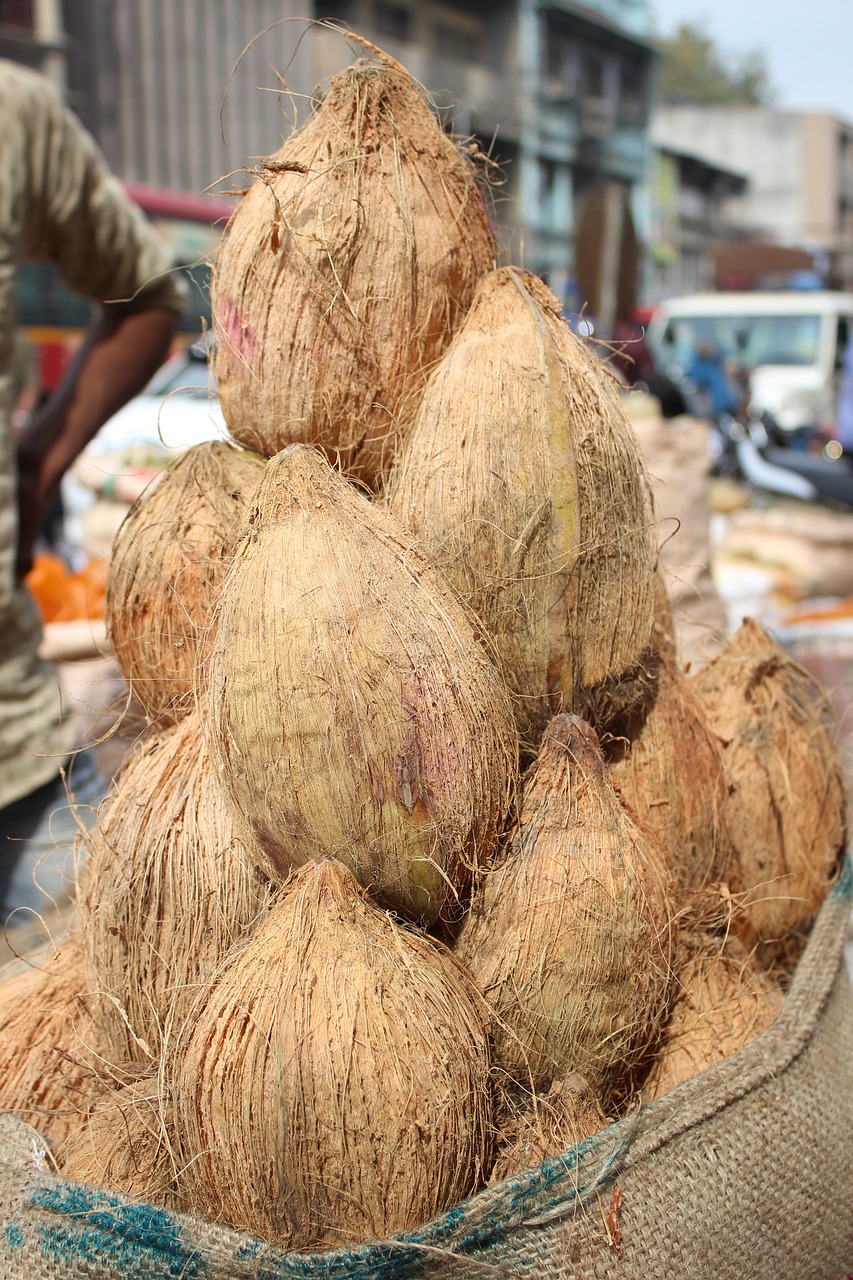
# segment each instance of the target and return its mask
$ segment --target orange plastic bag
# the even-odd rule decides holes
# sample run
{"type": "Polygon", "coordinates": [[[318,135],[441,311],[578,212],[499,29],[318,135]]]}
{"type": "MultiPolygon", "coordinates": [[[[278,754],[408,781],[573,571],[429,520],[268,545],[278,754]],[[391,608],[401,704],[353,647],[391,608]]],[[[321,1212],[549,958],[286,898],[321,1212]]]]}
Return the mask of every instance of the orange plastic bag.
{"type": "Polygon", "coordinates": [[[71,573],[61,558],[51,553],[39,553],[35,556],[33,566],[25,581],[35,598],[40,610],[43,622],[48,623],[86,619],[103,618],[108,566],[106,561],[98,559],[89,560],[81,572],[71,573]]]}

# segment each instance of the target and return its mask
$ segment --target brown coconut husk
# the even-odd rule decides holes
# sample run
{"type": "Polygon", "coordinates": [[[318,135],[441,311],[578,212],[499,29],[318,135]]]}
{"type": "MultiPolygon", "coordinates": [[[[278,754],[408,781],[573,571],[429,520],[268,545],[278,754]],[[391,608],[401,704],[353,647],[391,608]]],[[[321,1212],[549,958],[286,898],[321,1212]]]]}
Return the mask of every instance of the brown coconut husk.
{"type": "Polygon", "coordinates": [[[105,1052],[106,1041],[98,1025],[87,992],[82,950],[78,938],[71,938],[39,966],[21,970],[0,984],[0,1112],[14,1114],[39,1130],[50,1145],[60,1144],[74,1127],[81,1111],[109,1085],[109,1067],[105,1052]]]}
{"type": "Polygon", "coordinates": [[[293,441],[316,444],[353,476],[375,487],[411,417],[426,373],[445,348],[466,311],[478,279],[495,264],[496,243],[470,159],[439,126],[416,83],[400,65],[380,54],[382,61],[357,63],[333,77],[309,119],[266,161],[226,227],[216,258],[213,287],[216,381],[230,434],[248,447],[271,456],[293,441]]]}
{"type": "Polygon", "coordinates": [[[68,1135],[54,1153],[62,1176],[66,1179],[100,1187],[171,1210],[185,1210],[191,1207],[177,1190],[171,1119],[164,1105],[156,1070],[110,1090],[80,1113],[68,1135]]]}
{"type": "Polygon", "coordinates": [[[783,990],[766,972],[762,971],[736,937],[683,931],[679,938],[676,995],[664,1037],[643,1089],[644,1098],[653,1099],[727,1058],[748,1044],[767,1028],[784,1004],[783,990]]]}
{"type": "Polygon", "coordinates": [[[321,859],[300,869],[288,882],[268,919],[200,1000],[169,1056],[184,1185],[198,1213],[292,1249],[324,1248],[387,1236],[419,1224],[468,1195],[483,1182],[490,1158],[491,1120],[490,1072],[484,1008],[462,970],[448,953],[371,904],[348,870],[333,859],[321,859]]]}
{"type": "Polygon", "coordinates": [[[707,725],[703,704],[674,660],[663,652],[654,658],[654,677],[648,688],[644,711],[624,721],[621,733],[604,744],[611,776],[622,801],[637,823],[649,832],[671,875],[676,903],[680,905],[712,882],[727,880],[733,849],[726,822],[728,786],[719,743],[707,725]]]}
{"type": "Polygon", "coordinates": [[[540,1094],[521,1091],[506,1092],[503,1096],[498,1128],[497,1151],[489,1182],[494,1183],[539,1165],[550,1158],[564,1154],[603,1129],[607,1121],[599,1100],[584,1078],[576,1073],[554,1081],[540,1094]]]}
{"type": "Polygon", "coordinates": [[[650,485],[641,452],[611,378],[586,343],[569,330],[557,300],[538,277],[512,266],[490,272],[481,282],[464,325],[430,379],[386,489],[391,510],[422,539],[430,554],[479,618],[498,649],[516,705],[522,742],[534,750],[551,714],[577,710],[598,725],[636,697],[635,683],[653,639],[656,592],[656,549],[650,485]]]}
{"type": "Polygon", "coordinates": [[[717,656],[690,680],[705,707],[707,722],[720,743],[729,784],[727,823],[736,850],[729,873],[729,887],[741,906],[732,923],[750,947],[757,946],[764,961],[794,965],[822,902],[839,871],[846,835],[845,792],[839,759],[828,724],[828,705],[818,684],[754,620],[747,619],[717,656]]]}
{"type": "Polygon", "coordinates": [[[425,924],[457,912],[460,892],[490,854],[503,824],[516,782],[517,737],[508,693],[476,634],[474,622],[396,520],[334,472],[318,451],[296,444],[270,461],[244,536],[219,599],[201,697],[204,732],[236,810],[245,815],[272,864],[281,871],[326,854],[338,855],[383,904],[425,924]]]}
{"type": "Polygon", "coordinates": [[[221,441],[211,441],[189,448],[141,495],[120,526],[114,542],[108,578],[105,609],[108,632],[118,662],[135,697],[151,719],[165,725],[184,717],[192,708],[193,673],[210,603],[229,561],[236,528],[246,514],[252,493],[263,473],[262,458],[221,441]]]}
{"type": "Polygon", "coordinates": [[[483,878],[455,948],[493,1010],[493,1055],[496,1065],[514,1080],[538,1083],[579,1072],[608,1106],[655,1038],[668,1006],[675,927],[668,882],[659,854],[622,807],[607,773],[594,730],[575,716],[559,715],[548,726],[537,760],[525,776],[520,812],[510,832],[505,857],[483,878]]]}
{"type": "Polygon", "coordinates": [[[146,1061],[158,1057],[164,1028],[170,1016],[180,1016],[230,947],[244,938],[267,909],[272,891],[266,874],[236,828],[202,736],[196,714],[144,742],[131,754],[86,837],[86,880],[81,892],[81,917],[92,996],[117,1058],[146,1061]]]}

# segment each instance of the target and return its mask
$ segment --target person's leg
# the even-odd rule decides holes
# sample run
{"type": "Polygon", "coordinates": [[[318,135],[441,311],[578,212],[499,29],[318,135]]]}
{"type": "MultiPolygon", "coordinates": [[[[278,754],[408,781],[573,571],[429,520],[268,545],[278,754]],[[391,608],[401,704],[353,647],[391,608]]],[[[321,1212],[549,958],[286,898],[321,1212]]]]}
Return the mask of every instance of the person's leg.
{"type": "Polygon", "coordinates": [[[16,923],[32,912],[40,913],[68,899],[75,882],[75,845],[81,826],[90,827],[107,786],[97,770],[90,752],[80,752],[68,766],[65,781],[61,776],[0,811],[0,926],[16,923]]]}

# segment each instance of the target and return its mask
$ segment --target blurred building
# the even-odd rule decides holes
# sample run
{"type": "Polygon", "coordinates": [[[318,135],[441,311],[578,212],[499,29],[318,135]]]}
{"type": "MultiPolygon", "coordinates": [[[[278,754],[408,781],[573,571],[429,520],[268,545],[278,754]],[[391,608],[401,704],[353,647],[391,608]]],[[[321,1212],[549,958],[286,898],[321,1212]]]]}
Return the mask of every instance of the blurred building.
{"type": "Polygon", "coordinates": [[[464,0],[456,4],[429,0],[317,0],[309,6],[293,0],[13,0],[0,6],[0,35],[6,55],[47,70],[65,88],[70,102],[100,143],[112,167],[128,181],[197,195],[213,187],[244,186],[255,159],[275,149],[305,108],[310,89],[359,53],[337,33],[309,31],[306,17],[331,18],[348,25],[401,60],[430,92],[448,129],[473,138],[496,163],[492,170],[496,212],[512,259],[544,275],[557,293],[570,302],[574,269],[574,230],[584,198],[602,183],[617,184],[633,202],[646,169],[650,76],[654,56],[649,0],[464,0]]]}
{"type": "Polygon", "coordinates": [[[644,301],[651,303],[665,297],[715,288],[718,284],[717,262],[721,250],[742,244],[750,234],[737,212],[737,207],[743,200],[748,184],[744,175],[685,151],[657,143],[653,133],[648,185],[648,221],[643,226],[646,248],[643,288],[644,301]]]}
{"type": "MultiPolygon", "coordinates": [[[[543,275],[568,307],[577,305],[575,234],[585,200],[601,187],[615,184],[624,191],[630,208],[642,185],[648,158],[647,129],[654,47],[651,37],[651,14],[648,0],[589,0],[585,5],[568,0],[468,0],[455,4],[415,0],[318,0],[316,14],[346,23],[401,60],[431,93],[449,130],[472,137],[496,163],[494,195],[497,215],[511,259],[543,275]]],[[[338,36],[330,34],[314,44],[318,80],[347,61],[338,36]]]]}
{"type": "Polygon", "coordinates": [[[710,163],[731,168],[747,177],[747,185],[728,212],[757,238],[808,253],[826,283],[843,288],[853,288],[853,125],[825,113],[779,111],[766,108],[708,107],[685,105],[656,108],[653,121],[654,137],[659,144],[678,150],[686,150],[710,163]]]}

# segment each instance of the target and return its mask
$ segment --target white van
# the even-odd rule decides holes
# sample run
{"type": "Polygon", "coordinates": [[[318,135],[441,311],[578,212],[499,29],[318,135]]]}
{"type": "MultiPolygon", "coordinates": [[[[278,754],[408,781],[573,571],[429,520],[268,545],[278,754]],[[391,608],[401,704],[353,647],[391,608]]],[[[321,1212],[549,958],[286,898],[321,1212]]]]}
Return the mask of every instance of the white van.
{"type": "Polygon", "coordinates": [[[700,293],[670,299],[657,304],[648,326],[647,340],[662,370],[677,378],[696,342],[712,341],[725,357],[749,372],[752,401],[771,412],[783,430],[830,428],[835,422],[844,350],[853,328],[853,294],[827,291],[751,292],[700,293]]]}

